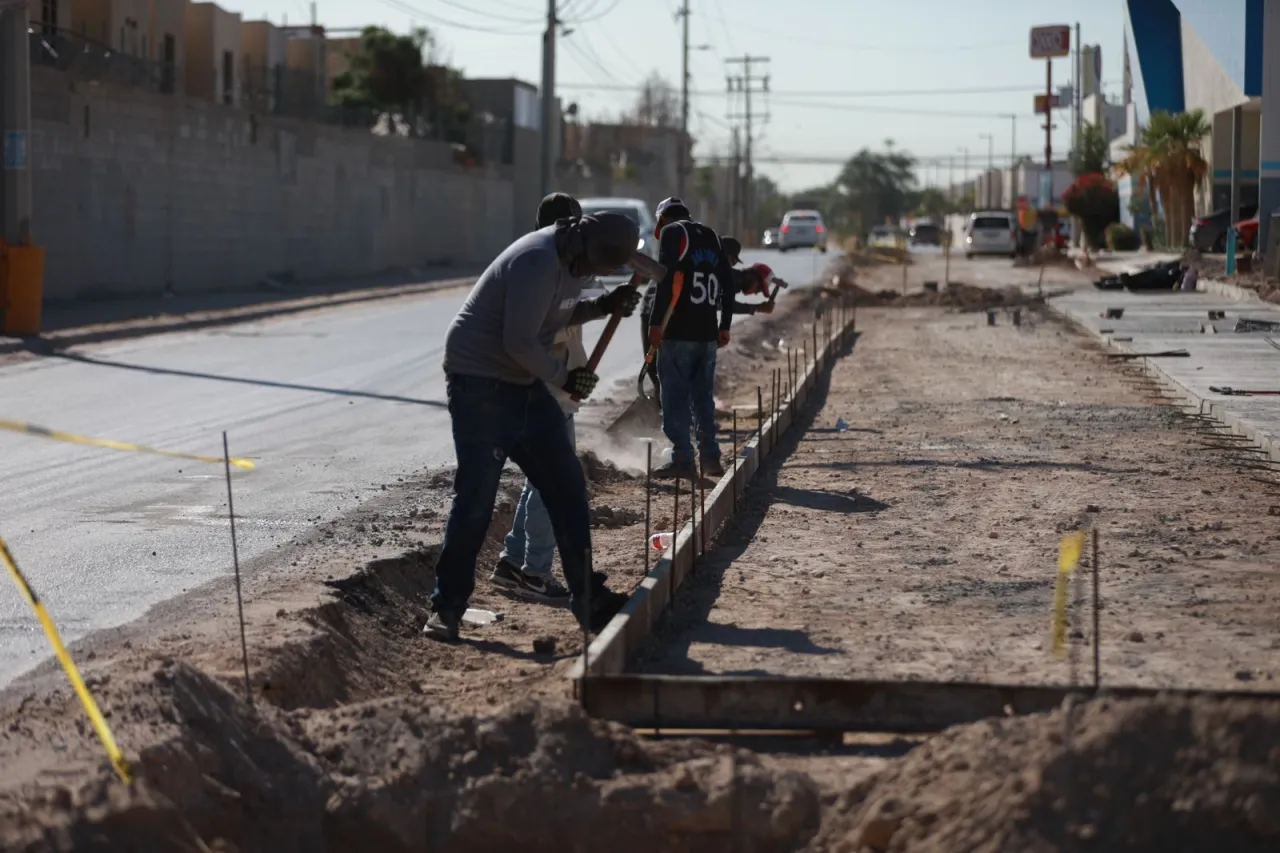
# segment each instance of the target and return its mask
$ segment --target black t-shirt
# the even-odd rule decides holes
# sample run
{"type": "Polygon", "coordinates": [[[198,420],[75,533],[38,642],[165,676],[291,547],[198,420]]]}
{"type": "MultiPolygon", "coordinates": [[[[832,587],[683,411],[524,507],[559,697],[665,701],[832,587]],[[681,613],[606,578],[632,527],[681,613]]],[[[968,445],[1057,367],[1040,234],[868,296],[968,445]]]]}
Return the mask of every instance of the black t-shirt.
{"type": "Polygon", "coordinates": [[[646,306],[646,326],[661,326],[669,306],[675,305],[663,336],[670,340],[705,342],[715,341],[721,329],[728,330],[731,324],[734,290],[732,269],[716,232],[702,223],[686,220],[667,225],[660,234],[659,262],[668,270],[666,277],[653,288],[653,301],[646,306]]]}

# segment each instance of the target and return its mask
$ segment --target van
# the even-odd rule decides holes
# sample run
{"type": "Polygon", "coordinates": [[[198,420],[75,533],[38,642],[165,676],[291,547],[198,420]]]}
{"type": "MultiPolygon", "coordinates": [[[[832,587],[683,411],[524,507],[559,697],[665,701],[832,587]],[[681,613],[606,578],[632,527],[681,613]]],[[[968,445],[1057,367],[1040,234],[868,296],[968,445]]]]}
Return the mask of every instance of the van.
{"type": "Polygon", "coordinates": [[[1016,259],[1018,230],[1017,222],[1014,214],[1004,211],[984,211],[971,214],[965,230],[965,255],[969,260],[976,255],[985,254],[1005,255],[1016,259]]]}

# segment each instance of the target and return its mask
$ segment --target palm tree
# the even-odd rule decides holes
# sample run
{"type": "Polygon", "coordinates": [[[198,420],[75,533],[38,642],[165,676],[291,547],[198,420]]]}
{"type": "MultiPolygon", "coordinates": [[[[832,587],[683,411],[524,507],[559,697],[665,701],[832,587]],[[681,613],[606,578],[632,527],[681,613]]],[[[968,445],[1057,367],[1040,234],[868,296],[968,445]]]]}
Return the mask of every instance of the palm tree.
{"type": "Polygon", "coordinates": [[[1165,112],[1153,113],[1148,124],[1143,130],[1139,144],[1128,148],[1125,158],[1117,165],[1118,170],[1136,179],[1140,189],[1153,191],[1164,210],[1166,241],[1169,246],[1184,245],[1194,212],[1194,189],[1202,183],[1209,170],[1209,165],[1202,153],[1202,143],[1211,132],[1211,127],[1200,108],[1189,112],[1173,114],[1165,112]]]}

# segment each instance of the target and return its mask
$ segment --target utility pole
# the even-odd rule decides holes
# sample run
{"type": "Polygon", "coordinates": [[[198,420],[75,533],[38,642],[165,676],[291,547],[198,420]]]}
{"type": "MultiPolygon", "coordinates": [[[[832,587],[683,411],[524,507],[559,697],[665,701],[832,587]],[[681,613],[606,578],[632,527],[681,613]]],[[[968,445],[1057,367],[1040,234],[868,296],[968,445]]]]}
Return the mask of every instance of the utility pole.
{"type": "MultiPolygon", "coordinates": [[[[726,64],[742,66],[742,74],[737,76],[730,75],[727,79],[729,92],[739,91],[744,94],[744,113],[740,116],[731,114],[730,119],[744,121],[744,164],[743,189],[740,199],[741,216],[740,227],[747,230],[752,224],[754,193],[753,142],[755,117],[752,111],[752,94],[767,94],[769,90],[769,75],[753,75],[752,66],[768,65],[770,58],[746,54],[742,57],[726,59],[726,64]]],[[[754,237],[741,230],[742,240],[754,241],[754,237]]],[[[754,242],[744,242],[746,246],[754,242]]],[[[769,120],[766,113],[764,121],[769,120]]]]}
{"type": "Polygon", "coordinates": [[[555,90],[556,84],[555,78],[556,66],[555,58],[557,15],[557,0],[548,0],[547,20],[543,40],[543,53],[541,117],[541,150],[540,179],[541,195],[544,197],[552,191],[551,187],[554,179],[555,151],[555,127],[557,123],[555,90]]]}
{"type": "Polygon", "coordinates": [[[1016,139],[1017,123],[1018,116],[1015,114],[1011,114],[1011,142],[1010,165],[1010,205],[1016,207],[1018,194],[1017,190],[1018,182],[1017,170],[1018,166],[1018,160],[1016,139]]]}
{"type": "Polygon", "coordinates": [[[994,133],[983,133],[978,136],[988,142],[988,166],[984,180],[983,205],[988,209],[996,208],[993,189],[995,171],[994,166],[994,133]]]}
{"type": "Polygon", "coordinates": [[[684,199],[685,191],[686,175],[688,171],[688,157],[689,85],[690,81],[689,64],[690,47],[689,36],[689,23],[690,13],[689,0],[684,0],[683,6],[678,14],[682,19],[682,69],[681,122],[677,168],[677,196],[684,199]]]}
{"type": "Polygon", "coordinates": [[[729,228],[732,233],[737,234],[741,233],[739,227],[741,187],[740,173],[741,169],[741,154],[739,132],[738,127],[733,127],[732,131],[731,152],[731,167],[728,191],[729,201],[729,228]]]}
{"type": "Polygon", "coordinates": [[[1073,94],[1073,123],[1072,127],[1073,137],[1072,151],[1077,151],[1081,143],[1083,100],[1083,83],[1084,73],[1080,25],[1078,21],[1075,25],[1075,50],[1074,54],[1075,72],[1075,84],[1073,94]]]}
{"type": "Polygon", "coordinates": [[[952,201],[956,201],[955,182],[954,178],[955,166],[955,159],[954,154],[948,157],[949,164],[948,171],[948,196],[952,201]]]}
{"type": "Polygon", "coordinates": [[[0,134],[2,153],[0,160],[0,240],[16,245],[28,244],[31,238],[32,196],[30,153],[31,106],[29,44],[29,11],[27,3],[19,3],[0,10],[0,134]]]}

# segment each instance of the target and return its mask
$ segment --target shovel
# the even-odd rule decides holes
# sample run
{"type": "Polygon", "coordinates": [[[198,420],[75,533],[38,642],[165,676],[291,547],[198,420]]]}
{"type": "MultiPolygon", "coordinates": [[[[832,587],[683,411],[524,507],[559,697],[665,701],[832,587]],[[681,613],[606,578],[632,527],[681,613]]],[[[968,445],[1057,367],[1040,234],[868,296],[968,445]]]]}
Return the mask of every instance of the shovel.
{"type": "MultiPolygon", "coordinates": [[[[631,278],[623,287],[637,288],[648,279],[659,280],[666,276],[666,269],[651,258],[637,251],[629,261],[633,271],[631,278]]],[[[615,311],[610,317],[585,365],[586,369],[594,374],[597,370],[605,352],[623,318],[621,313],[615,311]]],[[[576,402],[581,402],[575,395],[572,399],[576,402]]]]}
{"type": "MultiPolygon", "coordinates": [[[[658,353],[658,346],[651,344],[647,351],[637,379],[637,398],[606,429],[606,433],[637,431],[647,432],[657,430],[661,425],[661,411],[660,402],[656,394],[651,396],[645,391],[645,379],[649,375],[658,353]]],[[[676,276],[673,285],[672,299],[665,312],[660,327],[663,335],[670,320],[682,289],[683,281],[682,276],[676,276]]]]}

